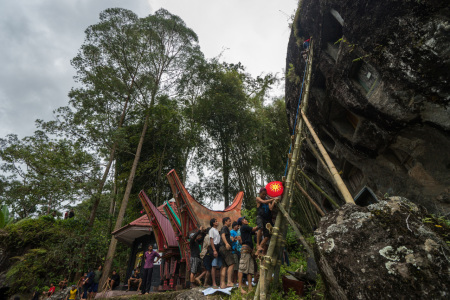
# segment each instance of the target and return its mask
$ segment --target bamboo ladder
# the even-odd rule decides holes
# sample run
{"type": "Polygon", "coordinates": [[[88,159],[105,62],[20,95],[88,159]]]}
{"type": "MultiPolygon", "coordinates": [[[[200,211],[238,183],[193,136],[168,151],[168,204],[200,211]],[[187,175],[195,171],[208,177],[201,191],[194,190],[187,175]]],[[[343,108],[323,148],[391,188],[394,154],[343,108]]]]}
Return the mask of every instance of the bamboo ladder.
{"type": "MultiPolygon", "coordinates": [[[[302,236],[295,223],[289,215],[293,200],[295,185],[311,201],[310,197],[301,187],[295,179],[298,173],[305,175],[300,168],[299,160],[303,141],[306,137],[306,132],[304,132],[304,125],[305,123],[318,148],[325,162],[326,170],[332,179],[333,183],[342,196],[346,203],[355,203],[345,184],[343,181],[305,114],[307,109],[312,71],[313,55],[313,41],[311,38],[307,62],[305,89],[299,101],[301,101],[300,112],[297,116],[295,129],[294,144],[292,155],[289,153],[288,170],[286,179],[283,178],[285,189],[281,202],[277,204],[280,211],[276,218],[275,225],[272,229],[272,234],[267,253],[261,261],[260,270],[260,279],[257,286],[254,300],[266,300],[267,296],[268,286],[273,275],[274,281],[277,282],[279,270],[281,263],[281,255],[286,242],[285,240],[288,224],[292,226],[309,255],[313,257],[313,252],[302,236]]],[[[321,216],[324,213],[315,205],[317,211],[321,216]]],[[[324,193],[315,183],[314,187],[324,193]]],[[[311,143],[308,141],[311,148],[311,143]]]]}

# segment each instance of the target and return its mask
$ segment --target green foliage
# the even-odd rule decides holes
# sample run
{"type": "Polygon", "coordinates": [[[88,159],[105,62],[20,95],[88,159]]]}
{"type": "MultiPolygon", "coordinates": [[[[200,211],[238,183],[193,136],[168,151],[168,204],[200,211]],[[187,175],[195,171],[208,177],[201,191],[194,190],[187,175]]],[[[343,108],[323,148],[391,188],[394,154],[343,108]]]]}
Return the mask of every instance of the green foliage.
{"type": "Polygon", "coordinates": [[[97,223],[91,233],[86,237],[88,226],[87,221],[74,218],[63,220],[56,220],[49,216],[43,216],[36,219],[23,219],[16,223],[9,225],[5,228],[7,234],[0,237],[0,242],[9,253],[15,253],[15,257],[11,258],[12,265],[7,274],[7,281],[11,288],[11,293],[22,292],[30,292],[49,284],[58,282],[65,277],[69,277],[78,271],[86,271],[88,267],[94,267],[102,262],[105,254],[104,249],[108,246],[109,236],[101,224],[97,223]],[[83,261],[80,251],[82,244],[86,244],[86,254],[83,261]],[[80,264],[85,260],[85,265],[80,264]]]}
{"type": "Polygon", "coordinates": [[[17,135],[9,135],[4,139],[0,139],[0,158],[2,162],[0,169],[8,175],[4,180],[4,188],[0,196],[0,201],[9,206],[12,212],[20,218],[24,218],[36,212],[41,213],[50,212],[61,207],[63,201],[74,201],[89,197],[98,171],[98,164],[94,156],[86,151],[78,142],[66,139],[58,139],[50,138],[45,132],[38,130],[33,136],[29,136],[19,140],[17,135]]]}
{"type": "Polygon", "coordinates": [[[8,207],[6,205],[2,205],[0,211],[0,228],[4,228],[7,225],[12,222],[12,218],[10,218],[9,213],[8,207]]]}
{"type": "Polygon", "coordinates": [[[290,266],[288,266],[285,264],[281,265],[280,272],[280,279],[281,281],[281,276],[286,275],[287,271],[291,271],[294,272],[300,269],[306,270],[307,263],[304,254],[301,252],[290,252],[289,254],[290,266]]]}
{"type": "Polygon", "coordinates": [[[297,85],[300,84],[300,80],[301,80],[299,76],[295,73],[295,68],[293,64],[291,63],[289,63],[289,67],[288,72],[286,75],[286,78],[291,82],[297,85]]]}
{"type": "Polygon", "coordinates": [[[294,290],[290,289],[289,288],[289,292],[287,294],[281,291],[274,291],[270,293],[270,299],[273,300],[284,300],[282,299],[291,300],[298,300],[299,298],[299,297],[295,292],[294,290]]]}

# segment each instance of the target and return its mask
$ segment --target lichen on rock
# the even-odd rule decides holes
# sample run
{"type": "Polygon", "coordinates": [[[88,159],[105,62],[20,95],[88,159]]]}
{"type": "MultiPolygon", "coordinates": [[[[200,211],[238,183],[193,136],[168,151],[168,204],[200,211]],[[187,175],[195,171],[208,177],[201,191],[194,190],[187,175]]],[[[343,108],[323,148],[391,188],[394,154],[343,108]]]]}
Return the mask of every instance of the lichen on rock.
{"type": "Polygon", "coordinates": [[[348,204],[322,218],[319,228],[315,232],[316,245],[314,250],[319,268],[327,289],[328,297],[335,299],[401,299],[406,296],[410,299],[437,299],[444,298],[450,295],[450,275],[448,271],[450,267],[450,249],[447,243],[450,238],[450,228],[444,224],[438,225],[423,207],[418,206],[403,197],[392,197],[384,201],[364,207],[348,204]]]}

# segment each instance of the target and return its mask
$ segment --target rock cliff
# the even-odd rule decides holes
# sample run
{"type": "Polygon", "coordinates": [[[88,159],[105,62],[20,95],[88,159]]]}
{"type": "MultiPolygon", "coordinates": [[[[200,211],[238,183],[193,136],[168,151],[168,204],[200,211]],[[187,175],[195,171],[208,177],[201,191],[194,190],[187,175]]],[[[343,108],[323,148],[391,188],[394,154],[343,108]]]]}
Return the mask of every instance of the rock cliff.
{"type": "MultiPolygon", "coordinates": [[[[396,195],[408,198],[424,206],[432,213],[450,214],[450,9],[447,1],[425,1],[313,0],[302,0],[300,4],[294,22],[288,48],[286,70],[290,69],[292,74],[286,80],[286,105],[291,127],[293,127],[305,62],[300,54],[303,40],[311,36],[314,41],[314,54],[312,86],[307,114],[354,197],[365,184],[379,195],[396,195]],[[293,75],[301,80],[295,82],[293,75]]],[[[338,198],[329,181],[312,153],[304,151],[303,158],[306,170],[328,192],[338,198]]],[[[311,194],[319,200],[320,196],[310,189],[311,194]]]]}

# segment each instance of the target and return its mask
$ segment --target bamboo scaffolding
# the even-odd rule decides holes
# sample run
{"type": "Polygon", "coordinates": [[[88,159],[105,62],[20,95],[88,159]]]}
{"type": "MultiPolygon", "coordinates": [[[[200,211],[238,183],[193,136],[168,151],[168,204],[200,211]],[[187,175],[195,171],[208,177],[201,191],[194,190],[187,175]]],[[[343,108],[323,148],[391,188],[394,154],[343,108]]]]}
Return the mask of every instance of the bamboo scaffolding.
{"type": "Polygon", "coordinates": [[[314,181],[301,170],[299,170],[300,174],[302,174],[312,186],[324,196],[324,197],[328,199],[331,204],[336,208],[339,208],[340,206],[324,191],[316,184],[315,185],[314,181]]]}
{"type": "Polygon", "coordinates": [[[313,128],[305,114],[302,109],[300,112],[303,119],[318,147],[329,168],[329,169],[337,184],[338,189],[342,195],[346,203],[355,204],[354,200],[334,165],[332,161],[313,128]]]}
{"type": "Polygon", "coordinates": [[[321,216],[324,216],[325,214],[322,210],[317,204],[309,195],[301,186],[297,181],[295,183],[297,187],[302,193],[310,202],[321,216]]]}
{"type": "MultiPolygon", "coordinates": [[[[275,259],[275,265],[279,256],[273,253],[280,248],[276,246],[281,242],[279,235],[287,230],[283,221],[283,214],[279,214],[276,219],[275,225],[273,228],[273,235],[268,247],[267,254],[264,258],[264,262],[261,264],[260,279],[258,283],[259,290],[259,294],[255,294],[254,299],[266,300],[267,287],[266,282],[266,272],[267,270],[267,275],[271,277],[273,268],[272,260],[275,259]],[[281,227],[283,231],[279,231],[281,227]]],[[[296,127],[296,131],[294,146],[292,153],[292,157],[290,159],[287,176],[285,183],[285,192],[282,198],[281,205],[285,204],[289,208],[292,201],[293,183],[297,169],[297,164],[302,140],[301,137],[303,129],[303,122],[301,118],[298,118],[298,123],[296,127]]],[[[302,99],[303,102],[301,107],[301,111],[305,110],[307,106],[309,94],[312,69],[313,47],[313,42],[311,41],[309,53],[309,60],[307,69],[306,82],[305,80],[306,86],[304,96],[302,99]]]]}

